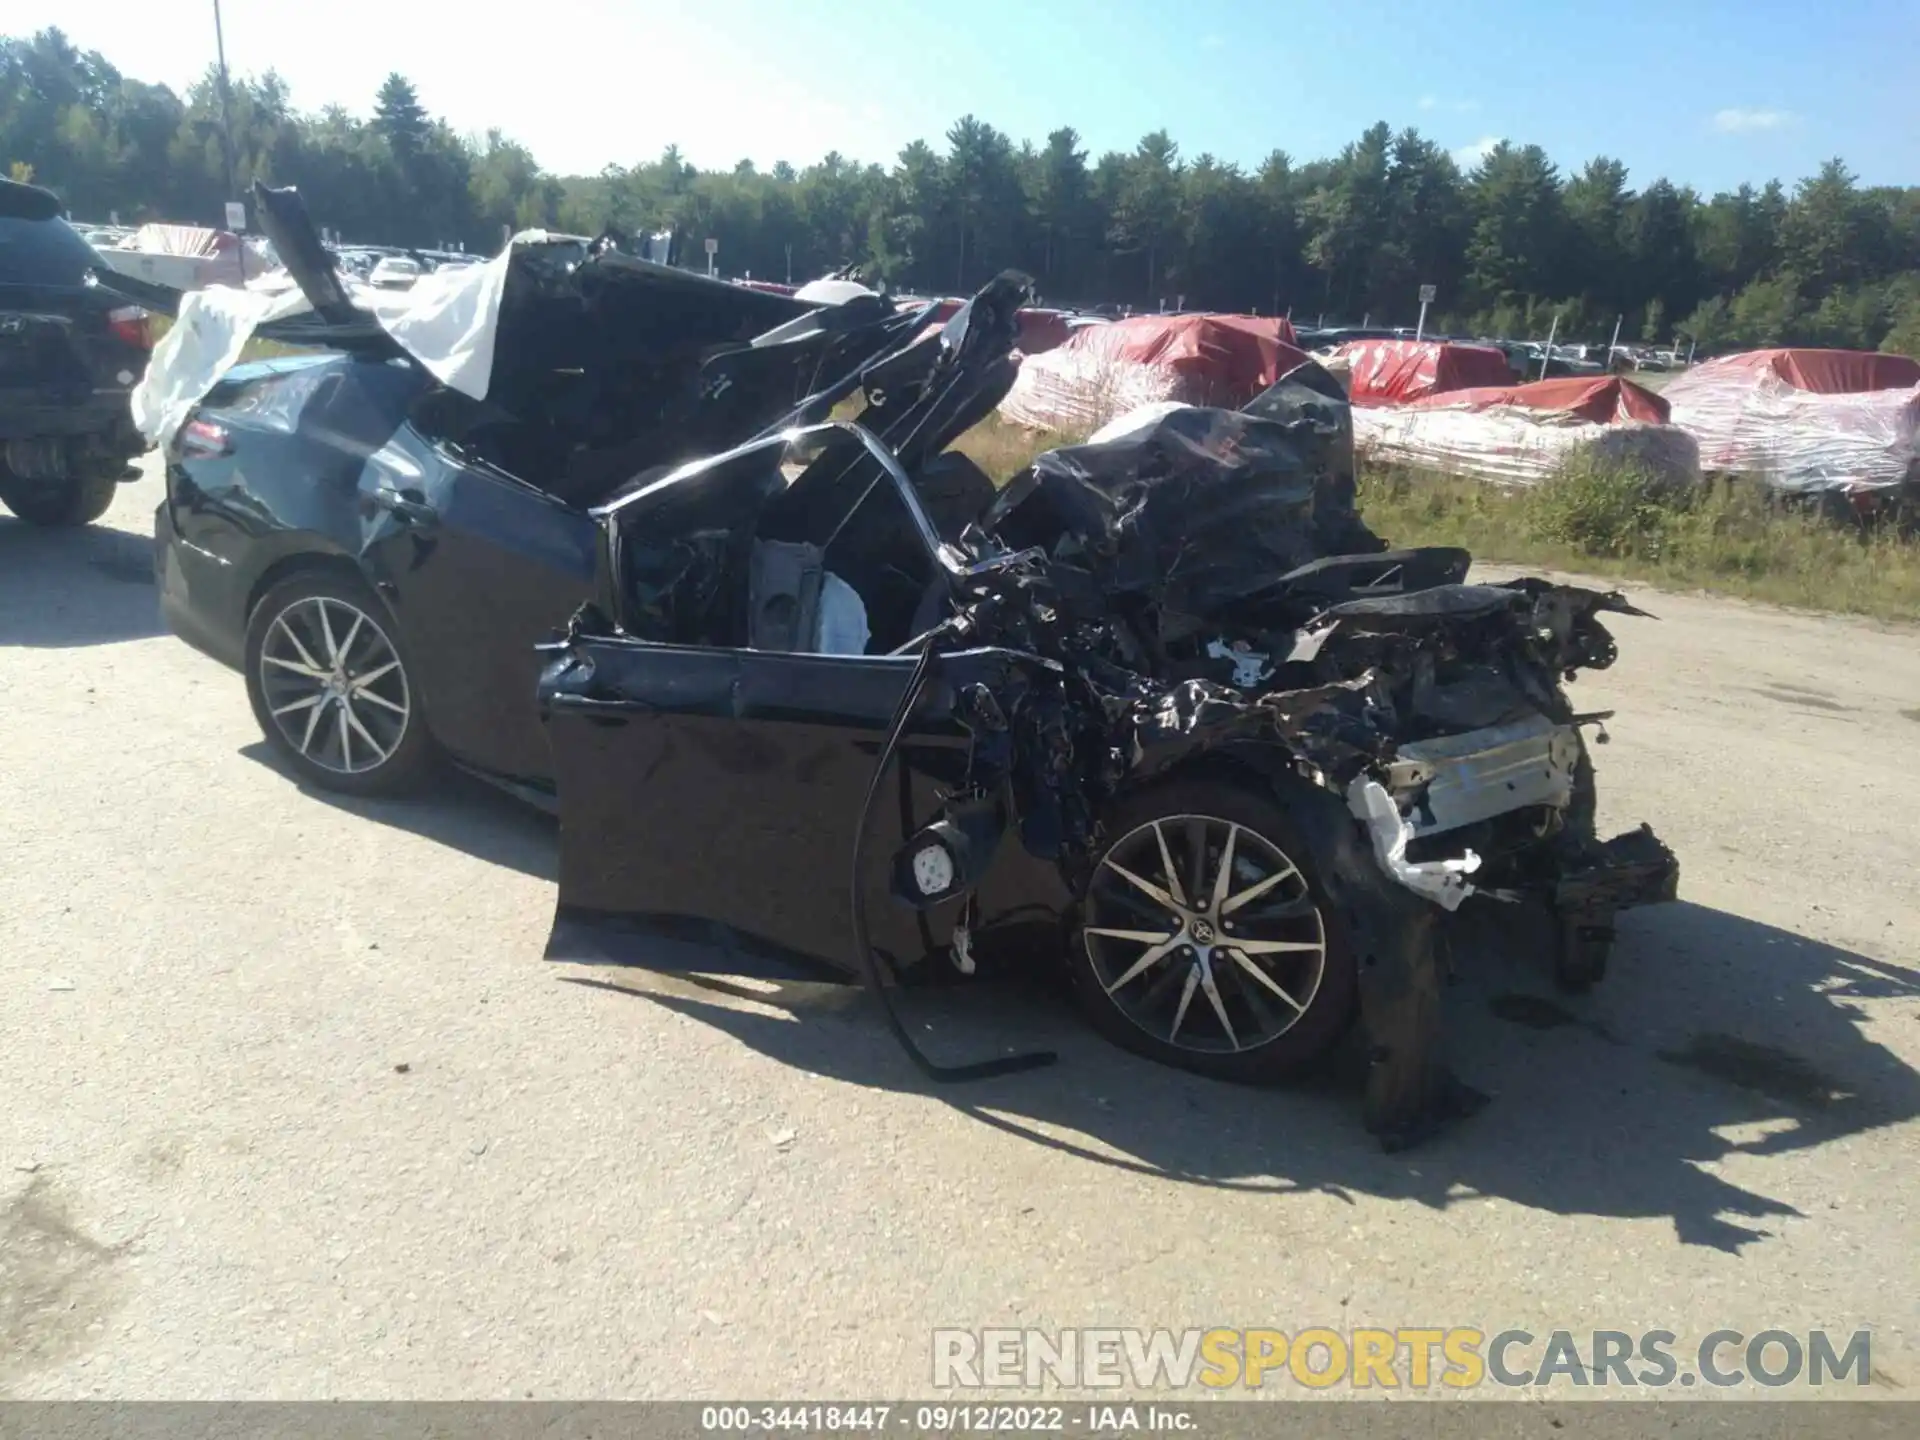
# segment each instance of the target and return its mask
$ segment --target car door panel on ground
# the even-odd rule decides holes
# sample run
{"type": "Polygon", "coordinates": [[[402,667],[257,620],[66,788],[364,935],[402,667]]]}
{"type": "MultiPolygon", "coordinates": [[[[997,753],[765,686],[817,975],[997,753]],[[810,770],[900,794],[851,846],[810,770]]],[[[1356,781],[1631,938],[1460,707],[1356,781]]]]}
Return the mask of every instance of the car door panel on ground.
{"type": "MultiPolygon", "coordinates": [[[[575,936],[622,918],[704,919],[842,966],[851,965],[850,863],[859,813],[888,725],[913,670],[912,657],[842,656],[660,646],[625,639],[577,643],[575,665],[591,665],[591,674],[546,685],[547,716],[562,818],[560,918],[575,936]]],[[[941,792],[965,774],[969,737],[952,715],[954,690],[972,674],[1005,670],[1000,651],[946,656],[943,678],[927,688],[900,753],[909,785],[903,794],[898,763],[882,789],[862,865],[874,942],[881,951],[908,962],[948,941],[959,907],[946,906],[924,917],[887,897],[893,857],[908,835],[936,817],[941,792]]],[[[989,918],[1012,906],[999,900],[1031,882],[1012,878],[981,890],[989,918]]]]}

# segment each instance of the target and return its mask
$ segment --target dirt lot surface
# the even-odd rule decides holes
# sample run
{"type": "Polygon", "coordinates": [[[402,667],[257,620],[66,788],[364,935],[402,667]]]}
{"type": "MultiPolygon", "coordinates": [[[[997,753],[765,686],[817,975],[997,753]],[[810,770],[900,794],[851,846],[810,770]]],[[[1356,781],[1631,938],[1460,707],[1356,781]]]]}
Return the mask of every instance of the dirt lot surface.
{"type": "Polygon", "coordinates": [[[1609,980],[1589,999],[1558,1000],[1537,963],[1483,945],[1449,993],[1450,1042],[1461,1075],[1494,1095],[1487,1110],[1422,1150],[1385,1157],[1360,1130],[1357,1093],[1337,1077],[1282,1093],[1235,1090],[1109,1051],[1067,1012],[976,994],[912,1002],[928,1046],[956,1057],[1008,1040],[1059,1047],[1054,1070],[936,1094],[922,1087],[866,1005],[819,991],[760,1005],[640,972],[587,972],[543,963],[556,859],[551,822],[471,784],[410,804],[347,802],[301,791],[266,758],[237,677],[160,631],[149,575],[153,478],[127,488],[103,527],[53,536],[0,519],[0,1319],[0,1395],[142,1397],[841,1396],[929,1392],[931,1326],[1450,1325],[1743,1331],[1872,1328],[1877,1394],[1920,1391],[1920,885],[1919,636],[1675,595],[1638,595],[1662,620],[1618,620],[1622,662],[1576,687],[1585,707],[1619,711],[1598,766],[1606,822],[1652,821],[1683,858],[1683,902],[1629,917],[1609,980]]]}

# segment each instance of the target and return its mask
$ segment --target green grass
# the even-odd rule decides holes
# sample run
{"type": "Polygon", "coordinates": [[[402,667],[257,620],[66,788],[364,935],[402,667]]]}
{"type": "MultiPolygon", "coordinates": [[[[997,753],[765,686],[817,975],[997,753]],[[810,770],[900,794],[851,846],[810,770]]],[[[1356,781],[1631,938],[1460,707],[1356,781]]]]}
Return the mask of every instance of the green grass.
{"type": "Polygon", "coordinates": [[[988,474],[997,485],[1002,485],[1044,451],[1076,442],[1085,437],[1030,430],[1003,422],[997,415],[990,415],[963,436],[951,447],[966,454],[988,474]]]}
{"type": "MultiPolygon", "coordinates": [[[[1772,503],[1757,486],[1720,482],[1682,493],[1645,471],[1575,462],[1536,488],[1515,490],[1425,471],[1361,466],[1358,504],[1373,530],[1399,545],[1457,545],[1471,550],[1478,560],[1572,571],[1815,610],[1860,614],[1888,620],[1920,620],[1920,540],[1887,527],[1864,529],[1772,503]]],[[[1001,484],[1040,452],[1071,440],[1015,427],[991,416],[956,444],[1001,484]]]]}
{"type": "Polygon", "coordinates": [[[1472,480],[1398,469],[1362,470],[1358,502],[1371,527],[1398,545],[1451,544],[1469,548],[1479,560],[1572,570],[1809,609],[1866,615],[1887,620],[1920,620],[1920,543],[1889,525],[1866,529],[1777,504],[1755,485],[1720,481],[1684,493],[1630,469],[1573,465],[1531,490],[1508,491],[1472,480]]]}

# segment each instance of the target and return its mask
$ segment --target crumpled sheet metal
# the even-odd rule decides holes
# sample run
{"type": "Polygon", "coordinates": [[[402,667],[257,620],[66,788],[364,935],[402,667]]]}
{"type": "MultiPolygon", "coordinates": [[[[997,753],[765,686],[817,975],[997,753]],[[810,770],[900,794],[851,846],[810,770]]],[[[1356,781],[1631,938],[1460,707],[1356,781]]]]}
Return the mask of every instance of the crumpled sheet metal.
{"type": "Polygon", "coordinates": [[[1384,752],[1385,737],[1368,722],[1378,703],[1372,675],[1309,690],[1276,693],[1256,701],[1239,691],[1205,680],[1187,680],[1168,686],[1152,686],[1125,711],[1121,722],[1125,738],[1120,747],[1128,775],[1136,779],[1155,775],[1198,755],[1243,742],[1280,740],[1322,771],[1350,772],[1384,752]]]}
{"type": "Polygon", "coordinates": [[[1450,913],[1477,890],[1467,877],[1479,870],[1481,857],[1467,848],[1460,857],[1421,862],[1408,861],[1406,851],[1416,832],[1403,817],[1389,792],[1376,780],[1364,775],[1355,777],[1347,791],[1348,810],[1366,826],[1376,859],[1386,872],[1406,888],[1429,899],[1450,913]]]}
{"type": "Polygon", "coordinates": [[[1183,681],[1138,698],[1124,717],[1123,768],[1131,781],[1148,778],[1205,753],[1229,750],[1238,745],[1279,741],[1316,772],[1308,777],[1323,788],[1344,793],[1349,812],[1366,828],[1374,855],[1383,871],[1404,887],[1450,911],[1477,891],[1467,878],[1480,868],[1480,858],[1469,849],[1456,859],[1410,862],[1406,852],[1416,833],[1371,769],[1389,759],[1395,745],[1374,719],[1387,720],[1372,673],[1358,679],[1301,691],[1277,692],[1253,702],[1240,692],[1202,680],[1183,681]]]}
{"type": "Polygon", "coordinates": [[[1031,506],[1044,510],[1079,543],[1080,557],[1108,596],[1149,600],[1163,616],[1205,616],[1270,585],[1274,577],[1326,555],[1383,549],[1353,509],[1350,460],[1342,433],[1307,418],[1289,424],[1247,413],[1200,407],[1171,408],[1103,443],[1071,446],[1043,453],[1033,464],[1030,484],[1016,481],[995,511],[1031,506]]]}

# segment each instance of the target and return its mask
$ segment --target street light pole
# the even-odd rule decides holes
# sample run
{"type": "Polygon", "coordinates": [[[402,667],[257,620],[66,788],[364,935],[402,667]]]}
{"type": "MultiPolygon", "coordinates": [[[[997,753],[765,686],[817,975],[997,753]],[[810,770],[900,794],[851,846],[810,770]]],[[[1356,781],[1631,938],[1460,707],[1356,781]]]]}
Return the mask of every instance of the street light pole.
{"type": "Polygon", "coordinates": [[[224,50],[224,40],[221,16],[220,0],[212,0],[215,25],[218,63],[217,86],[220,106],[227,200],[236,199],[235,154],[231,128],[228,73],[224,50]]]}
{"type": "MultiPolygon", "coordinates": [[[[229,206],[236,198],[235,151],[231,127],[228,74],[224,50],[224,39],[219,0],[213,0],[218,65],[217,84],[221,116],[222,142],[226,189],[226,202],[229,206]]],[[[236,235],[236,260],[239,266],[239,282],[243,288],[246,282],[246,252],[244,242],[236,235]]]]}

